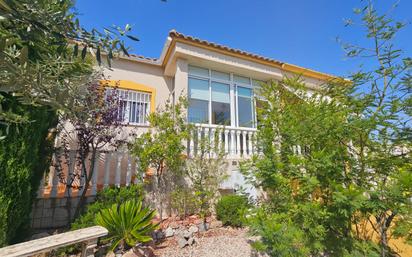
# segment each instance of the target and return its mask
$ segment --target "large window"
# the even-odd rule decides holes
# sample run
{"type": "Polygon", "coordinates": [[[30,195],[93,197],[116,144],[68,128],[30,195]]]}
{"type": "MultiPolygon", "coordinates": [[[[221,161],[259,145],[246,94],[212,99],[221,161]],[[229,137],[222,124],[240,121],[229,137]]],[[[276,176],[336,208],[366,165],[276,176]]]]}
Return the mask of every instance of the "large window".
{"type": "Polygon", "coordinates": [[[230,96],[230,85],[218,82],[213,81],[211,82],[212,98],[211,102],[212,106],[212,124],[216,124],[230,126],[231,124],[231,119],[230,96]]]}
{"type": "Polygon", "coordinates": [[[246,77],[193,66],[189,66],[188,92],[189,103],[188,116],[189,122],[244,127],[256,127],[253,88],[252,84],[257,82],[246,77]]]}
{"type": "Polygon", "coordinates": [[[200,123],[209,123],[209,117],[208,113],[209,105],[209,84],[208,80],[204,80],[195,78],[189,78],[189,105],[188,116],[189,122],[200,123]]]}
{"type": "Polygon", "coordinates": [[[150,108],[151,94],[149,93],[131,90],[118,89],[119,105],[118,115],[122,122],[134,125],[148,125],[147,117],[150,112],[150,108]]]}
{"type": "Polygon", "coordinates": [[[238,123],[239,127],[254,127],[254,109],[253,98],[252,89],[239,86],[237,86],[237,97],[238,115],[239,113],[238,119],[238,123]]]}

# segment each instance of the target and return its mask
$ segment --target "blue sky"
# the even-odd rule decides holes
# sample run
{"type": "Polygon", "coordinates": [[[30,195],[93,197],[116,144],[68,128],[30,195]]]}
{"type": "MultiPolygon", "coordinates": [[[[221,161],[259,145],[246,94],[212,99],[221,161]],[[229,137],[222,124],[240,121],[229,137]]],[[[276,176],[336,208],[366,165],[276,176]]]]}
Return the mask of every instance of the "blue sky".
{"type": "MultiPolygon", "coordinates": [[[[365,43],[362,29],[358,27],[349,28],[344,26],[343,19],[348,18],[353,18],[353,8],[361,6],[361,0],[290,0],[286,1],[276,0],[169,0],[165,2],[158,0],[77,0],[76,8],[80,15],[81,24],[87,28],[94,27],[98,29],[115,24],[121,26],[130,23],[133,27],[133,34],[139,38],[140,42],[127,42],[134,53],[150,57],[159,57],[169,31],[173,29],[185,34],[258,54],[282,61],[337,75],[346,76],[357,68],[361,61],[349,60],[345,59],[342,49],[336,41],[336,36],[353,43],[365,43]]],[[[398,20],[412,22],[412,0],[401,0],[394,13],[394,17],[398,20]]],[[[398,46],[403,49],[408,56],[412,56],[412,25],[410,25],[397,36],[398,46]]],[[[394,0],[376,0],[376,5],[379,10],[386,11],[394,0]]]]}

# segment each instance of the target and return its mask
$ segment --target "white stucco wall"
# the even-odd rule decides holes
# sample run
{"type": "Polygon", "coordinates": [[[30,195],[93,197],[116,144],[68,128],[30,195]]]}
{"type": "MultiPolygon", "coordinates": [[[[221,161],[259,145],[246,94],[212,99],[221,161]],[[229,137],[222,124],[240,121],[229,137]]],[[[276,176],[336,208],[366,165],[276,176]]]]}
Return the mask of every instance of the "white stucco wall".
{"type": "Polygon", "coordinates": [[[150,87],[156,89],[156,96],[155,103],[156,107],[162,104],[169,97],[172,90],[173,78],[171,77],[164,76],[163,68],[161,66],[137,62],[124,59],[116,59],[112,61],[112,65],[111,70],[107,69],[105,70],[105,74],[109,80],[127,80],[150,87]]]}

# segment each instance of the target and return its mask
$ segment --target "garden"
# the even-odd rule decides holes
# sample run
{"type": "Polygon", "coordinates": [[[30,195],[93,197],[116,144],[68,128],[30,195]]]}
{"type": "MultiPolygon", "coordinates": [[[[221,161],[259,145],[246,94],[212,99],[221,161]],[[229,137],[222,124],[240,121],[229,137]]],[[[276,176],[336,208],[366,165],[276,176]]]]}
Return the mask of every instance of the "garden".
{"type": "MultiPolygon", "coordinates": [[[[76,152],[76,167],[73,172],[59,177],[69,189],[83,189],[71,215],[71,224],[59,230],[46,232],[52,234],[99,226],[106,228],[109,235],[101,237],[93,250],[95,256],[324,256],[406,256],[393,243],[400,241],[407,247],[412,243],[412,60],[397,46],[396,35],[409,24],[397,20],[389,13],[381,14],[374,6],[373,1],[360,1],[361,9],[354,8],[354,18],[345,22],[347,27],[360,24],[365,32],[366,46],[339,41],[348,59],[360,59],[365,64],[346,79],[340,78],[329,81],[318,92],[309,91],[299,75],[262,83],[256,93],[258,127],[257,131],[258,153],[250,159],[240,161],[239,166],[244,177],[259,190],[259,197],[253,198],[241,190],[230,192],[220,190],[220,186],[227,178],[227,159],[216,138],[200,137],[196,156],[186,156],[184,143],[193,135],[193,125],[187,122],[186,113],[188,101],[184,96],[171,99],[147,117],[150,125],[146,133],[131,136],[132,140],[118,139],[122,125],[118,118],[118,87],[104,92],[104,72],[118,54],[129,56],[129,50],[123,38],[137,41],[130,26],[87,30],[81,26],[71,0],[22,1],[0,0],[0,247],[29,240],[33,234],[29,221],[35,196],[41,179],[52,165],[56,171],[64,171],[65,162],[56,162],[55,155],[67,160],[74,141],[76,152]],[[139,162],[137,174],[145,174],[138,182],[126,186],[101,188],[92,204],[88,203],[86,193],[93,177],[96,153],[106,148],[127,150],[139,162]],[[74,183],[80,178],[83,184],[74,183]],[[67,130],[68,123],[74,130],[67,130]],[[57,147],[56,138],[61,138],[57,147]]],[[[47,256],[80,256],[82,250],[80,243],[52,250],[47,256]]]]}

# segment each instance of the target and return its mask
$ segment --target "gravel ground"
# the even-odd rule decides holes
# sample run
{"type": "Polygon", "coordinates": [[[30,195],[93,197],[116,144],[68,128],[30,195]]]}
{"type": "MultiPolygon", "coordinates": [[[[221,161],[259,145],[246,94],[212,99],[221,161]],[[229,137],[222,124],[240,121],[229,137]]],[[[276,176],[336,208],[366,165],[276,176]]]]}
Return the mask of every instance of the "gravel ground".
{"type": "Polygon", "coordinates": [[[195,244],[181,248],[177,245],[176,239],[170,239],[165,241],[156,247],[155,256],[162,257],[248,257],[252,256],[252,251],[248,241],[248,237],[244,229],[221,228],[212,230],[205,233],[197,234],[195,237],[195,244]]]}

